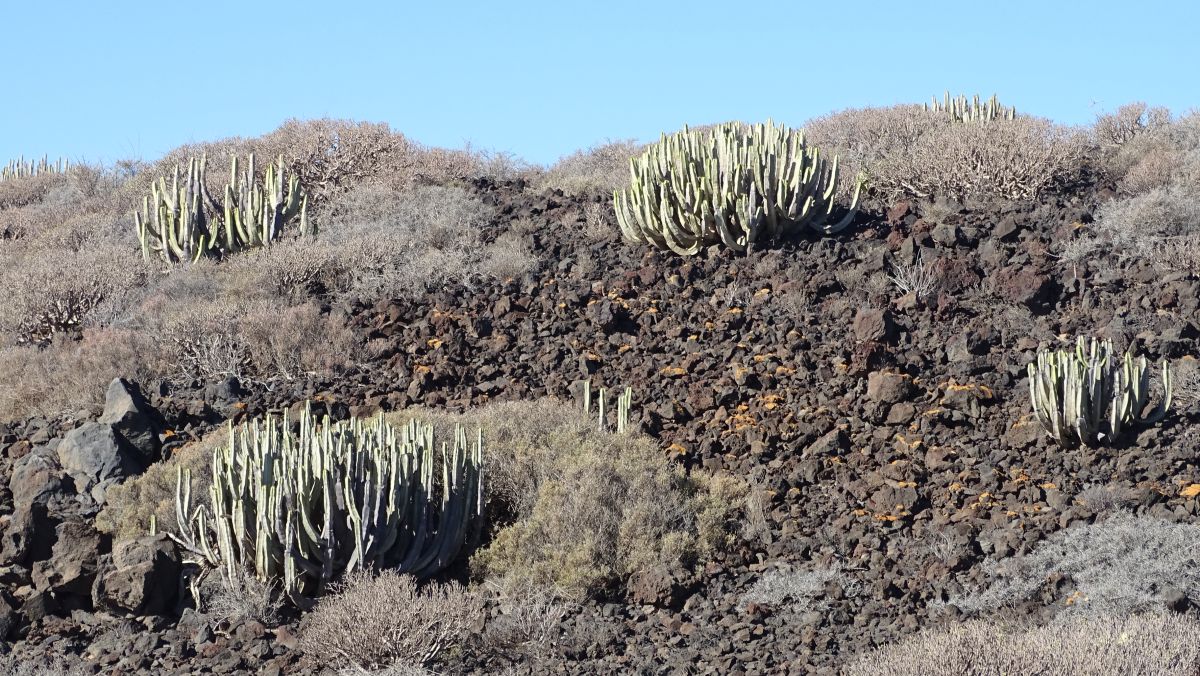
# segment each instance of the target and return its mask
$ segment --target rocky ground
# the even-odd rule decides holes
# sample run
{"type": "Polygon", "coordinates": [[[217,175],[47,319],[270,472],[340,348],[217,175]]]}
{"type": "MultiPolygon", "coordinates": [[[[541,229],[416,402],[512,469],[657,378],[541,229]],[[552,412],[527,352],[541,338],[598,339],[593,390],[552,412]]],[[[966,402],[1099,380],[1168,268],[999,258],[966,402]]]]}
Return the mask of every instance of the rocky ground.
{"type": "MultiPolygon", "coordinates": [[[[177,595],[178,563],[162,536],[116,548],[94,529],[95,497],[113,474],[94,454],[73,451],[125,441],[149,452],[165,428],[182,435],[313,398],[336,416],[421,405],[460,409],[491,401],[554,395],[570,399],[575,382],[634,387],[634,423],[661,441],[664,456],[687,467],[735,474],[753,484],[762,509],[736,549],[687,573],[641,583],[627,597],[586,604],[560,623],[553,646],[535,660],[465,651],[458,668],[479,673],[833,673],[849,656],[959,616],[951,600],[983,579],[983,564],[1020,553],[1057,530],[1093,519],[1099,506],[1078,496],[1093,486],[1119,486],[1134,511],[1196,521],[1195,409],[1184,395],[1163,425],[1137,431],[1110,448],[1061,450],[1031,416],[1024,370],[1039,348],[1079,334],[1108,336],[1155,358],[1197,355],[1200,282],[1191,274],[1163,274],[1146,261],[1122,258],[1117,250],[1078,265],[1058,258],[1066,241],[1088,236],[1092,213],[1112,192],[1094,185],[1032,205],[936,207],[919,202],[879,205],[840,237],[800,239],[740,257],[715,248],[688,259],[628,246],[585,214],[603,195],[581,197],[482,180],[472,189],[503,215],[486,233],[492,239],[522,221],[541,266],[521,279],[470,288],[448,288],[415,301],[382,300],[350,308],[351,325],[374,355],[353,378],[265,390],[230,382],[194,389],[144,384],[146,399],[117,382],[100,420],[32,420],[0,429],[0,526],[0,631],[14,638],[10,650],[24,659],[84,660],[97,673],[307,673],[320,669],[297,651],[299,625],[214,624],[192,610],[161,605],[177,595]],[[781,568],[830,571],[820,605],[776,607],[743,599],[765,572],[781,568]],[[936,282],[928,293],[905,293],[888,279],[904,269],[928,272],[936,282]]],[[[1047,616],[1070,590],[1066,586],[1010,612],[1047,616]]]]}

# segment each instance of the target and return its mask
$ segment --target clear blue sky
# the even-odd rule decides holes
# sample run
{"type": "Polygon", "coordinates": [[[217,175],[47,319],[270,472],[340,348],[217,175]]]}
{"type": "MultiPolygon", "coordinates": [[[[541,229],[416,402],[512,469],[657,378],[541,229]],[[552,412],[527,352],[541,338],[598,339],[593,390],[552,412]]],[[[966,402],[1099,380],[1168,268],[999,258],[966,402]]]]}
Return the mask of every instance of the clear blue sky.
{"type": "Polygon", "coordinates": [[[460,148],[465,142],[543,163],[610,138],[652,139],[683,124],[772,118],[793,125],[838,108],[920,101],[943,91],[996,94],[1021,110],[1068,123],[1091,122],[1097,111],[1140,99],[1181,112],[1200,105],[1200,2],[1192,0],[1125,2],[1069,2],[1016,0],[932,2],[708,2],[603,1],[400,2],[134,1],[85,2],[0,0],[0,40],[7,63],[0,102],[0,163],[21,154],[105,161],[131,157],[154,159],[181,143],[266,133],[288,118],[338,117],[383,122],[425,144],[460,148]]]}

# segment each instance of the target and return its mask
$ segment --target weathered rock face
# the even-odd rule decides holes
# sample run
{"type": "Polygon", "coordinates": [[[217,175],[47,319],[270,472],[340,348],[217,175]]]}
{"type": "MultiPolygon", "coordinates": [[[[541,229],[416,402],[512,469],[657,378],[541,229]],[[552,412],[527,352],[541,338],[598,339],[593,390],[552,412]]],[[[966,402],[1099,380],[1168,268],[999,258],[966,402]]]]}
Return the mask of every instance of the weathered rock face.
{"type": "Polygon", "coordinates": [[[98,578],[92,591],[93,601],[97,607],[138,615],[160,614],[174,608],[180,581],[180,560],[178,550],[174,542],[163,533],[120,542],[115,545],[109,568],[98,578]]]}
{"type": "Polygon", "coordinates": [[[90,604],[91,590],[96,573],[102,546],[102,537],[89,522],[76,519],[57,524],[56,539],[50,556],[33,564],[31,577],[35,590],[52,592],[60,604],[80,607],[90,604]]]}
{"type": "Polygon", "coordinates": [[[58,458],[61,465],[74,482],[77,493],[91,496],[97,504],[104,504],[107,488],[139,472],[144,468],[136,450],[124,442],[111,425],[98,423],[87,423],[69,432],[58,447],[58,458]]]}
{"type": "Polygon", "coordinates": [[[59,511],[69,494],[69,485],[53,451],[48,447],[41,447],[16,462],[8,485],[13,498],[13,509],[0,541],[0,564],[28,565],[32,561],[43,559],[50,555],[56,521],[50,513],[59,511]]]}

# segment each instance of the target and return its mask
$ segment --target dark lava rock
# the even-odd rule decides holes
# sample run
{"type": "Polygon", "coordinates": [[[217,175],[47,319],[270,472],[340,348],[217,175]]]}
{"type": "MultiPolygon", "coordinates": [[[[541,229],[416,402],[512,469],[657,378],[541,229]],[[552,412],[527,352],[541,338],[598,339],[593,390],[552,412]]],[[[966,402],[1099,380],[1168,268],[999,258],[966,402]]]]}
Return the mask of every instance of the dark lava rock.
{"type": "Polygon", "coordinates": [[[111,426],[114,432],[139,454],[140,463],[144,466],[159,459],[161,449],[160,434],[166,429],[161,417],[148,403],[136,385],[119,378],[111,382],[106,393],[104,410],[98,422],[111,426]]]}
{"type": "Polygon", "coordinates": [[[97,504],[104,504],[106,488],[122,481],[127,477],[139,473],[143,468],[138,452],[124,442],[111,425],[96,422],[85,424],[68,433],[58,448],[58,458],[63,468],[75,482],[76,491],[80,494],[90,495],[97,504]]]}
{"type": "Polygon", "coordinates": [[[176,543],[164,534],[157,534],[117,543],[112,552],[111,564],[112,568],[99,577],[92,591],[93,601],[97,607],[140,615],[160,614],[174,607],[179,585],[180,559],[176,543]]]}

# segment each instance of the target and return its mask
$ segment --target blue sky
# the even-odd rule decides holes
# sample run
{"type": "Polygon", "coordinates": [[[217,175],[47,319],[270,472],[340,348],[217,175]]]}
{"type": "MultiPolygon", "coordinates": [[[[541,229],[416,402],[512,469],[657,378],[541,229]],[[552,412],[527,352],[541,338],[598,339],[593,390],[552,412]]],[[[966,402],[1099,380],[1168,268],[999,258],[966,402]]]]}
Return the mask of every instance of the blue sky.
{"type": "Polygon", "coordinates": [[[22,154],[100,161],[134,158],[154,159],[181,143],[266,133],[288,118],[337,117],[382,122],[424,144],[506,151],[541,164],[608,139],[650,139],[686,124],[773,118],[799,127],[808,118],[843,108],[920,101],[943,91],[992,94],[1024,111],[1072,124],[1091,122],[1097,112],[1139,99],[1180,112],[1200,106],[1200,2],[1068,2],[1009,0],[998,2],[667,2],[612,0],[601,2],[291,2],[70,2],[1,0],[0,43],[8,60],[0,105],[0,163],[22,154]]]}

